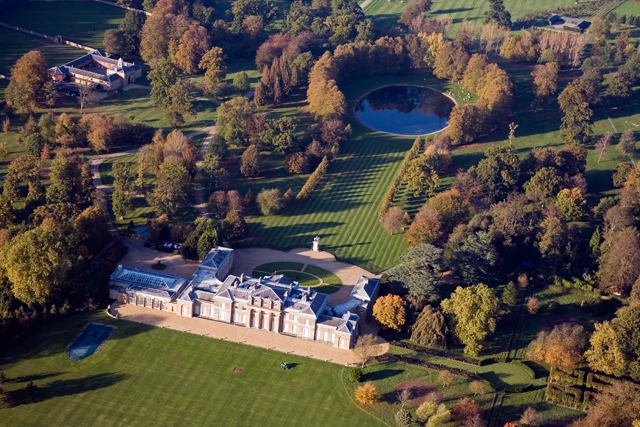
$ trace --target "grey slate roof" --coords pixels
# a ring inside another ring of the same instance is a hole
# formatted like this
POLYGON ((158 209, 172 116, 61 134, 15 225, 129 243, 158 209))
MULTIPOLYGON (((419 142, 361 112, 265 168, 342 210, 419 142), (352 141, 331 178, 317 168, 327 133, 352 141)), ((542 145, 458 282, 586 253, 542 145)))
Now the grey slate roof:
POLYGON ((351 292, 351 296, 356 298, 362 301, 371 301, 375 292, 379 285, 381 279, 370 277, 362 275, 358 280, 354 287, 353 291, 351 292))
MULTIPOLYGON (((110 64, 112 66, 117 67, 120 61, 118 60, 106 57, 103 52, 96 49, 63 65, 50 68, 49 71, 55 74, 66 74, 70 73, 78 75, 90 77, 104 81, 112 82, 122 77, 117 74, 113 74, 108 76, 104 73, 86 70, 79 68, 94 62, 98 62, 110 64)), ((123 62, 122 70, 127 74, 141 68, 132 63, 123 62)))
POLYGON ((232 254, 233 251, 234 250, 220 247, 215 247, 217 248, 211 250, 205 257, 200 266, 201 267, 209 268, 214 269, 219 269, 227 258, 232 254))
POLYGON ((131 291, 144 293, 150 295, 171 298, 179 292, 189 281, 189 279, 130 267, 124 267, 120 264, 112 274, 110 286, 115 289, 120 289, 124 288, 131 291))

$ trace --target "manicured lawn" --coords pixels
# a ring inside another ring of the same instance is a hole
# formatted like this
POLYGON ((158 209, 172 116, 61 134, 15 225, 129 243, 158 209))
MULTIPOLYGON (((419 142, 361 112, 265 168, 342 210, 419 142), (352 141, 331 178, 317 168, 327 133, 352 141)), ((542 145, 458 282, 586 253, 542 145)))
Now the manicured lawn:
POLYGON ((640 3, 636 1, 626 1, 613 10, 618 16, 625 15, 629 16, 630 15, 640 16, 640 3))
POLYGON ((321 278, 325 284, 328 284, 340 286, 342 285, 342 281, 334 274, 328 271, 318 267, 311 265, 307 265, 303 271, 321 278))
MULTIPOLYGON (((248 246, 263 246, 286 250, 297 247, 309 247, 315 235, 321 237, 321 249, 333 253, 338 260, 356 264, 375 272, 380 272, 392 266, 404 249, 401 235, 389 236, 380 226, 377 216, 379 205, 404 156, 415 138, 394 136, 372 131, 359 123, 354 114, 350 113, 349 122, 353 128, 353 135, 343 148, 341 154, 332 164, 327 175, 303 205, 295 205, 276 216, 254 216, 249 218, 250 237, 242 244, 248 246)), ((429 85, 435 88, 459 94, 461 90, 459 86, 421 75, 403 76, 378 76, 362 79, 347 86, 344 90, 348 105, 353 105, 360 96, 376 87, 391 83, 408 83, 429 85)), ((284 178, 277 185, 283 191, 290 187, 296 190, 288 179, 284 178)), ((254 190, 264 187, 254 186, 254 190)))
MULTIPOLYGON (((418 367, 404 363, 392 362, 386 362, 367 366, 363 371, 361 382, 373 382, 380 396, 380 400, 371 406, 366 407, 366 410, 373 414, 376 418, 383 420, 389 425, 395 425, 394 416, 401 406, 395 394, 395 387, 403 382, 412 381, 424 382, 436 386, 440 385, 437 380, 439 371, 418 367)), ((455 376, 452 384, 446 387, 439 387, 443 394, 443 401, 450 409, 454 406, 458 399, 471 394, 468 388, 469 380, 460 376, 455 376)), ((480 405, 486 415, 490 411, 493 394, 486 394, 482 396, 473 397, 480 405)), ((361 384, 347 383, 347 386, 351 393, 361 384)), ((451 422, 446 426, 458 426, 456 422, 451 422)), ((406 409, 415 413, 411 407, 407 406, 406 409)))
POLYGON ((33 380, 38 389, 35 403, 23 403, 11 408, 0 409, 0 426, 42 426, 45 419, 48 426, 96 425, 105 426, 143 426, 208 425, 241 426, 253 425, 270 426, 380 426, 384 425, 354 406, 343 385, 343 367, 324 362, 175 331, 111 319, 102 312, 82 315, 56 322, 25 343, 0 354, 0 369, 9 377, 4 389, 9 398, 22 399, 27 382, 33 380), (115 325, 119 328, 99 352, 81 361, 70 361, 66 355, 66 346, 88 320, 115 325), (279 365, 282 361, 295 366, 289 370, 282 370, 279 365), (235 367, 243 368, 243 373, 233 373, 235 367))
MULTIPOLYGON (((117 27, 125 16, 126 10, 89 0, 58 0, 54 1, 40 0, 29 0, 31 1, 20 2, 8 10, 3 12, 1 20, 8 23, 51 36, 59 35, 95 48, 104 49, 102 42, 104 33, 108 29, 117 27)), ((4 40, 0 52, 4 51, 6 44, 4 40)), ((32 37, 22 33, 18 33, 28 37, 32 37)))
MULTIPOLYGON (((454 26, 452 30, 456 32, 459 23, 466 19, 470 21, 482 21, 484 12, 488 6, 488 2, 484 0, 461 0, 454 2, 447 0, 435 0, 429 15, 435 18, 444 15, 448 15, 452 18, 454 26)), ((371 18, 376 26, 387 29, 395 25, 408 1, 402 2, 398 0, 373 0, 364 10, 367 17, 371 18)), ((513 21, 524 14, 538 10, 553 9, 575 5, 573 0, 542 0, 538 1, 516 0, 504 0, 505 7, 510 13, 513 21)))
POLYGON ((311 265, 306 265, 303 270, 303 264, 294 262, 274 262, 260 265, 253 271, 252 276, 257 277, 275 272, 286 276, 299 282, 301 286, 312 286, 316 291, 329 294, 337 291, 343 282, 334 274, 324 269, 311 265), (322 285, 319 285, 320 281, 316 278, 322 279, 322 285))
POLYGON ((540 422, 545 422, 559 419, 570 420, 582 417, 584 415, 582 412, 550 404, 543 402, 544 396, 544 389, 540 389, 534 391, 501 395, 496 404, 498 409, 495 412, 495 423, 492 425, 502 426, 509 422, 518 423, 521 416, 525 409, 530 406, 537 410, 540 417, 540 422))
MULTIPOLYGON (((144 123, 155 128, 160 128, 164 130, 165 135, 173 129, 164 117, 161 111, 154 106, 150 98, 150 91, 145 89, 133 89, 122 93, 116 93, 102 100, 95 106, 87 110, 89 112, 98 113, 104 115, 114 116, 121 114, 128 118, 133 117, 132 121, 144 123)), ((205 100, 198 100, 192 99, 197 115, 195 118, 191 117, 186 117, 186 124, 179 128, 183 133, 187 134, 194 132, 211 125, 215 122, 215 111, 217 106, 211 101, 205 100)))
MULTIPOLYGON (((55 44, 47 39, 34 36, 6 28, 7 27, 0 27, 0 60, 0 74, 9 75, 11 68, 20 57, 31 50, 39 50, 45 55, 49 67, 66 63, 86 53, 87 51, 64 44, 55 44)), ((0 80, 0 87, 7 87, 8 81, 4 80, 0 80)))
MULTIPOLYGON (((314 287, 319 285, 320 281, 316 277, 299 271, 279 270, 275 273, 285 275, 285 276, 298 282, 301 287, 314 287)), ((260 277, 273 274, 273 271, 269 272, 261 270, 255 270, 251 273, 253 277, 260 277)))
POLYGON ((271 272, 281 270, 297 271, 301 271, 304 264, 295 262, 271 262, 273 263, 268 263, 260 265, 255 269, 263 272, 271 272))

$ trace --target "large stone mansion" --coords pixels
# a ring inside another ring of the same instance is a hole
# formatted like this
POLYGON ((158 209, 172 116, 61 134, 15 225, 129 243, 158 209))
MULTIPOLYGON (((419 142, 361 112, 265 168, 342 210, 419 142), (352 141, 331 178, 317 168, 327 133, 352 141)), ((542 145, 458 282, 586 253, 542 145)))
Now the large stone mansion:
POLYGON ((366 320, 379 289, 379 279, 365 276, 360 277, 353 290, 349 301, 338 305, 328 305, 328 295, 300 285, 284 275, 274 275, 256 278, 243 275, 237 276, 229 274, 233 264, 234 250, 218 247, 210 252, 198 267, 191 279, 128 267, 119 266, 111 276, 110 297, 122 303, 133 304, 154 310, 160 310, 188 317, 198 317, 206 319, 324 343, 340 348, 352 349, 358 335, 358 323, 366 320))

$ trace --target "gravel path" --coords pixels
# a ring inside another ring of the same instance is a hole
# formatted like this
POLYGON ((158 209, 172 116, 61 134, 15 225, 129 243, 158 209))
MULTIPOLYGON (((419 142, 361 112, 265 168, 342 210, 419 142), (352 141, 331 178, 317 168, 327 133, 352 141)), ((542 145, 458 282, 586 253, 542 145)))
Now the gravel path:
MULTIPOLYGON (((122 319, 191 333, 246 344, 277 351, 284 353, 281 360, 287 363, 286 354, 291 354, 318 359, 342 365, 359 363, 359 359, 352 351, 348 350, 335 348, 328 345, 255 329, 227 324, 205 319, 184 317, 173 314, 127 304, 113 303, 111 307, 111 313, 122 319)), ((384 342, 378 345, 378 353, 383 354, 388 350, 389 344, 384 342)))

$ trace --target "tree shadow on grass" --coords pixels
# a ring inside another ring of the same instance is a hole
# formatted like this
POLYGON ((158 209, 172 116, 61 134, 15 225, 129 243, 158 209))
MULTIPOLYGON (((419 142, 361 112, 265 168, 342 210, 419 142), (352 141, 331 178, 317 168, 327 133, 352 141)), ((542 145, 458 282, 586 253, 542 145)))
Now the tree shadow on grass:
MULTIPOLYGON (((155 327, 131 322, 114 320, 98 316, 97 311, 50 322, 48 327, 44 328, 18 345, 0 355, 0 366, 7 366, 23 360, 44 358, 67 352, 67 347, 87 322, 95 321, 119 327, 107 341, 125 339, 151 330, 155 327)), ((36 380, 32 378, 25 381, 36 380)))
POLYGON ((444 9, 432 11, 430 13, 434 15, 439 15, 459 13, 473 10, 476 8, 463 7, 459 7, 461 8, 454 8, 444 9))
POLYGON ((363 375, 362 380, 364 382, 370 381, 374 381, 386 379, 402 374, 404 371, 397 369, 383 369, 385 370, 374 371, 363 375))
POLYGON ((278 226, 267 226, 263 223, 253 222, 249 224, 249 234, 251 237, 239 243, 239 247, 258 246, 273 247, 277 249, 286 250, 296 247, 302 247, 311 246, 314 237, 318 236, 322 240, 331 236, 335 235, 335 233, 321 232, 324 230, 342 226, 344 222, 328 221, 323 222, 298 224, 278 226), (274 242, 282 242, 282 245, 274 244, 274 242))
POLYGON ((11 378, 7 378, 7 382, 20 383, 27 383, 31 381, 38 381, 47 378, 61 375, 66 372, 48 372, 50 373, 45 373, 29 375, 11 378))
POLYGON ((54 381, 43 386, 39 386, 35 384, 36 388, 32 395, 28 391, 26 387, 6 393, 4 399, 5 406, 10 407, 14 407, 33 402, 42 402, 54 398, 74 395, 109 387, 129 377, 125 374, 103 373, 87 377, 74 379, 54 381))

